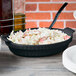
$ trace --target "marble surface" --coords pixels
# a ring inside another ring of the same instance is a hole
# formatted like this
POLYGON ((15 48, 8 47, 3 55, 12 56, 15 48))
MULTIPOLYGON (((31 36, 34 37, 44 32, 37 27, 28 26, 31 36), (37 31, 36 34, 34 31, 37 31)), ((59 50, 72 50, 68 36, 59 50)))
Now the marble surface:
MULTIPOLYGON (((0 51, 0 76, 76 76, 76 74, 73 73, 69 71, 65 68, 64 67, 62 64, 62 53, 55 55, 47 57, 41 57, 35 58, 21 57, 15 55, 11 53, 7 46, 4 44, 4 41, 2 44, 2 47, 0 51)), ((73 40, 69 46, 69 47, 73 45, 76 45, 76 33, 75 31, 73 40)))

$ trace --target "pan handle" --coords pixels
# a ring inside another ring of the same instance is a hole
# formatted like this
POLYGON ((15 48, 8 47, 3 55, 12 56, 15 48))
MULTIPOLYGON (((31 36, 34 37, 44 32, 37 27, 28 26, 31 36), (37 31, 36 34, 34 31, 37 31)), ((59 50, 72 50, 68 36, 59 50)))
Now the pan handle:
POLYGON ((7 35, 1 35, 1 39, 7 43, 11 43, 12 42, 7 39, 7 35))
POLYGON ((65 29, 64 27, 63 32, 69 35, 70 36, 72 36, 75 31, 75 30, 72 29, 68 27, 66 28, 65 29))

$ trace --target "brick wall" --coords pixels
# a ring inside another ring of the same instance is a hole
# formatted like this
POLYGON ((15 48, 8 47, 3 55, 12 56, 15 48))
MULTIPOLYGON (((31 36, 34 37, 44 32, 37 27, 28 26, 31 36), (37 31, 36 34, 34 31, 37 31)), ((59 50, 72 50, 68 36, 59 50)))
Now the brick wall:
POLYGON ((54 26, 54 28, 61 28, 70 27, 76 29, 76 21, 73 16, 73 13, 76 9, 76 0, 26 0, 25 3, 25 8, 26 22, 26 28, 42 27, 49 27, 54 18, 55 15, 59 9, 65 1, 69 3, 64 10, 63 10, 54 26))
POLYGON ((76 0, 14 0, 14 7, 15 13, 24 13, 26 16, 26 21, 25 19, 26 23, 25 27, 27 28, 42 27, 49 27, 54 18, 55 15, 59 9, 65 1, 69 3, 68 4, 64 10, 62 12, 59 17, 57 21, 54 25, 54 28, 61 28, 70 27, 76 29, 76 20, 73 16, 73 12, 76 10, 76 0))

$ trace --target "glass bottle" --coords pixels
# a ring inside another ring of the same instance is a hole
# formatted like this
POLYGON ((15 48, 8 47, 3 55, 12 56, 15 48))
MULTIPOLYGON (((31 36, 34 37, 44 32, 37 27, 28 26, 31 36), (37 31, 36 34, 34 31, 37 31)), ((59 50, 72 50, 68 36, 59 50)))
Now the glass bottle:
POLYGON ((13 25, 13 15, 12 4, 12 0, 0 0, 0 36, 2 34, 6 34, 11 32, 13 28, 12 23, 13 25))
POLYGON ((14 16, 14 31, 23 30, 25 29, 25 14, 21 13, 16 13, 14 16))
POLYGON ((24 0, 14 0, 14 31, 22 30, 25 29, 25 11, 24 13, 25 9, 25 4, 24 0))

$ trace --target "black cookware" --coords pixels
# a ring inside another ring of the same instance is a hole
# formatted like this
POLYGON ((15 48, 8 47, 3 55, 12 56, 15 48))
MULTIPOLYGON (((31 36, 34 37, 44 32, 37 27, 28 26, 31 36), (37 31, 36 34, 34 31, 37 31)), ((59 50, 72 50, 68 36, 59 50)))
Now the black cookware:
MULTIPOLYGON (((5 42, 8 47, 9 47, 10 51, 16 55, 20 56, 29 57, 35 57, 48 56, 56 54, 61 52, 65 50, 68 46, 71 41, 72 41, 73 35, 74 30, 70 28, 66 28, 62 29, 57 29, 60 30, 63 32, 64 32, 70 36, 71 37, 67 40, 60 42, 52 44, 40 45, 27 45, 17 44, 12 42, 7 39, 7 38, 9 35, 10 34, 6 35, 2 35, 1 37, 5 42)), ((55 29, 56 28, 52 28, 52 27, 56 21, 56 20, 63 9, 67 4, 68 3, 64 3, 64 4, 57 13, 52 23, 49 28, 51 31, 51 29, 55 29)))

